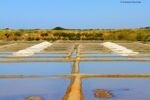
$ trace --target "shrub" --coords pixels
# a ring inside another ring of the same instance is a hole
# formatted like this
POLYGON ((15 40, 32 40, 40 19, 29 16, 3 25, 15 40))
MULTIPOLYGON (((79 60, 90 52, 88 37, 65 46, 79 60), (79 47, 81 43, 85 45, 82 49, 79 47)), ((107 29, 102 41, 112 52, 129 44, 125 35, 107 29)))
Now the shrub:
POLYGON ((19 36, 18 37, 22 35, 21 32, 15 32, 15 36, 19 36))
POLYGON ((65 30, 65 28, 60 27, 57 27, 53 28, 53 30, 65 30))

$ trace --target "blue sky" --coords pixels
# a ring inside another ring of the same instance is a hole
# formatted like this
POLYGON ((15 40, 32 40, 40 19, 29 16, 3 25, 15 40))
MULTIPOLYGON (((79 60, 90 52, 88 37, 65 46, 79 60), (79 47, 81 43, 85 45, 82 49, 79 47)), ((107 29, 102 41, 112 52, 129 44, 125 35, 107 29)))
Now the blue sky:
POLYGON ((150 15, 149 11, 150 9, 150 0, 140 0, 143 2, 140 4, 126 4, 120 3, 120 0, 0 0, 0 28, 6 28, 6 27, 18 29, 24 29, 41 28, 45 29, 60 26, 67 28, 78 28, 82 29, 95 28, 101 28, 99 29, 106 28, 104 29, 113 28, 132 28, 150 26, 150 15))

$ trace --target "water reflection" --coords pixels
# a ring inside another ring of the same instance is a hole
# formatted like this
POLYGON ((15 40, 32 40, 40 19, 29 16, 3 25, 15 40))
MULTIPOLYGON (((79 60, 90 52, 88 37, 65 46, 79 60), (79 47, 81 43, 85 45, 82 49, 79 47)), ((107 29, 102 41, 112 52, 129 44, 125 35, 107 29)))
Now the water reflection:
POLYGON ((84 62, 80 63, 81 68, 80 66, 81 73, 97 74, 150 74, 150 62, 84 62))
POLYGON ((61 62, 59 63, 51 62, 49 63, 0 63, 0 75, 55 75, 66 74, 70 74, 71 68, 72 63, 64 63, 66 62, 62 63, 61 62))
POLYGON ((64 95, 68 85, 69 85, 69 79, 58 79, 52 78, 54 79, 48 78, 50 79, 47 78, 43 79, 1 79, 0 82, 0 100, 25 100, 25 98, 32 96, 41 96, 46 100, 61 100, 64 95))
POLYGON ((98 89, 111 90, 113 94, 113 97, 109 99, 109 97, 107 100, 150 100, 150 94, 149 96, 150 86, 150 80, 148 79, 87 79, 83 80, 83 86, 82 84, 84 96, 85 100, 105 100, 107 99, 100 99, 95 97, 94 92, 95 89, 98 89))

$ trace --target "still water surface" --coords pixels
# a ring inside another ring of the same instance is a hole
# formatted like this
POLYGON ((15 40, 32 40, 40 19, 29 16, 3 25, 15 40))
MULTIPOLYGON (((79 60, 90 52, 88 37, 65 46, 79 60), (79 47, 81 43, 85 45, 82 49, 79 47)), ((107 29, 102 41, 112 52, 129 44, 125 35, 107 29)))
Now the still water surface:
POLYGON ((58 63, 54 62, 49 62, 51 63, 0 63, 0 75, 57 75, 66 74, 70 74, 71 70, 71 67, 72 63, 68 63, 62 62, 64 63, 59 62, 61 63, 57 62, 58 63))
POLYGON ((150 82, 150 79, 117 79, 113 78, 115 79, 84 79, 83 82, 82 86, 83 88, 84 99, 87 100, 150 100, 150 84, 149 86, 150 82), (94 90, 96 89, 101 89, 110 90, 112 92, 113 96, 113 98, 107 99, 99 99, 94 96, 94 90))
POLYGON ((25 100, 26 97, 31 96, 41 96, 45 99, 43 100, 61 100, 62 98, 65 94, 67 87, 69 84, 69 79, 63 79, 47 78, 39 79, 41 78, 37 79, 0 79, 0 100, 25 100))
POLYGON ((81 62, 80 64, 81 68, 80 66, 81 73, 98 74, 150 74, 150 62, 81 62))
MULTIPOLYGON (((82 83, 83 91, 83 92, 85 100, 150 100, 150 94, 149 96, 150 86, 150 79, 134 79, 136 78, 130 79, 125 79, 119 78, 121 79, 108 79, 100 78, 102 79, 95 78, 89 79, 83 79, 83 85, 82 83), (111 90, 113 94, 113 98, 109 99, 98 99, 94 97, 94 90, 97 89, 102 89, 111 90)), ((70 81, 69 79, 57 78, 40 78, 36 79, 0 79, 0 100, 24 100, 26 97, 31 96, 40 96, 44 97, 45 100, 62 100, 62 98, 65 94, 65 93, 70 81)), ((38 62, 40 63, 0 63, 0 75, 58 75, 69 74, 71 73, 71 69, 72 63, 66 62, 48 62, 44 63, 38 62)), ((81 73, 92 74, 150 74, 150 62, 81 62, 80 65, 80 71, 81 73)), ((33 56, 43 56, 43 54, 36 54, 33 56)), ((111 56, 117 56, 119 55, 111 54, 113 55, 108 55, 111 56)), ((46 59, 54 59, 52 58, 43 58, 46 59)), ((53 55, 49 54, 52 56, 56 56, 58 55, 53 55)), ((65 56, 63 53, 61 56, 65 56)), ((35 58, 31 58, 29 59, 33 59, 35 58)), ((39 59, 41 58, 36 58, 39 59)))

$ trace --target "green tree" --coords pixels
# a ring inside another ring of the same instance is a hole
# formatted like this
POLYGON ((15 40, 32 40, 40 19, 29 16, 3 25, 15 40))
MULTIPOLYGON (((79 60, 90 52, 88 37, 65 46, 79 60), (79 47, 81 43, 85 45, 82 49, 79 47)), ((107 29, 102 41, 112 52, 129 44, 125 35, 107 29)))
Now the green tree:
POLYGON ((65 30, 65 28, 60 27, 57 27, 53 28, 53 30, 65 30))

